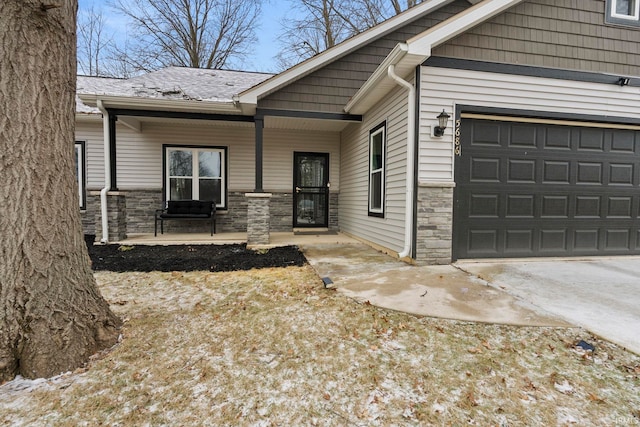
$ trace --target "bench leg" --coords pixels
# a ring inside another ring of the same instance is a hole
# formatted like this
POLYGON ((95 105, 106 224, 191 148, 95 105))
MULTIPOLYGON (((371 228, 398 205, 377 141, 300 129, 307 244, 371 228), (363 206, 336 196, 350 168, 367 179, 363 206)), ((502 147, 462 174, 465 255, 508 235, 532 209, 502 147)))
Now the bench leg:
POLYGON ((154 223, 154 237, 157 237, 157 224, 158 220, 159 219, 155 218, 154 223))

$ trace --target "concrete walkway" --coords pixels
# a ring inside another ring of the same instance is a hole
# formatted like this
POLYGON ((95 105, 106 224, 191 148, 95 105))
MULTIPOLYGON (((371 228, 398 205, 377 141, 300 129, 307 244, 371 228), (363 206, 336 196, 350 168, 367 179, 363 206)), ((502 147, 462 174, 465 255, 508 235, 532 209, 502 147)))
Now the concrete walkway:
POLYGON ((571 326, 569 323, 519 300, 512 295, 490 286, 484 281, 451 265, 418 267, 408 265, 373 249, 361 243, 349 244, 302 244, 301 247, 310 263, 321 277, 331 279, 339 292, 361 301, 369 301, 372 305, 419 315, 471 321, 529 326, 571 326))

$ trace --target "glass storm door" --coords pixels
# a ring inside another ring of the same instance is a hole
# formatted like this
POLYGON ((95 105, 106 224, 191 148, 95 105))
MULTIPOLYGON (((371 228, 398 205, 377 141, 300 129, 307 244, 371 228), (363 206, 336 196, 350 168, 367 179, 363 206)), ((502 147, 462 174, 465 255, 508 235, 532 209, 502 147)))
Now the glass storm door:
POLYGON ((302 153, 296 152, 294 155, 294 183, 293 200, 294 204, 293 215, 294 219, 293 224, 294 227, 328 227, 328 219, 329 185, 328 175, 329 167, 329 155, 326 153, 302 153))

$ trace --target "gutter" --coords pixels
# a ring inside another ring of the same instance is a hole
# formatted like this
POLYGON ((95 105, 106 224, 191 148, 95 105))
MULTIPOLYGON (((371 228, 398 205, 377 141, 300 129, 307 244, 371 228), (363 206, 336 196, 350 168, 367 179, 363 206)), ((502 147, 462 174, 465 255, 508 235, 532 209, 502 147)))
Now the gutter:
POLYGON ((415 140, 415 131, 416 117, 415 113, 416 107, 415 103, 416 93, 414 85, 398 76, 395 72, 395 65, 388 65, 387 71, 388 76, 401 86, 408 90, 408 104, 407 135, 406 150, 407 154, 406 169, 406 179, 405 224, 404 245, 403 249, 398 255, 399 258, 404 258, 410 256, 412 247, 413 215, 414 174, 415 140))
POLYGON ((100 193, 101 213, 102 235, 100 242, 106 245, 109 241, 107 194, 110 189, 111 184, 110 163, 110 148, 109 115, 102 102, 99 98, 96 103, 98 109, 102 112, 103 118, 103 129, 104 151, 104 163, 105 187, 101 189, 100 193))

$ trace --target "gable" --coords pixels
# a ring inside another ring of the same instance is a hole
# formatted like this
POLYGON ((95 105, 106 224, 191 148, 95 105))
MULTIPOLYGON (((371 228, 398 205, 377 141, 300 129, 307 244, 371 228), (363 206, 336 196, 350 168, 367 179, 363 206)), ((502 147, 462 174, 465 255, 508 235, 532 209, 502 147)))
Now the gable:
POLYGON ((639 76, 640 58, 640 28, 619 26, 605 23, 605 12, 606 0, 528 0, 434 49, 431 56, 478 60, 493 62, 634 76, 639 76))
POLYGON ((466 0, 457 0, 426 16, 420 18, 390 33, 375 40, 347 55, 259 100, 258 108, 266 108, 329 112, 342 112, 345 105, 397 44, 405 41, 462 11, 468 8, 471 4, 466 0))

